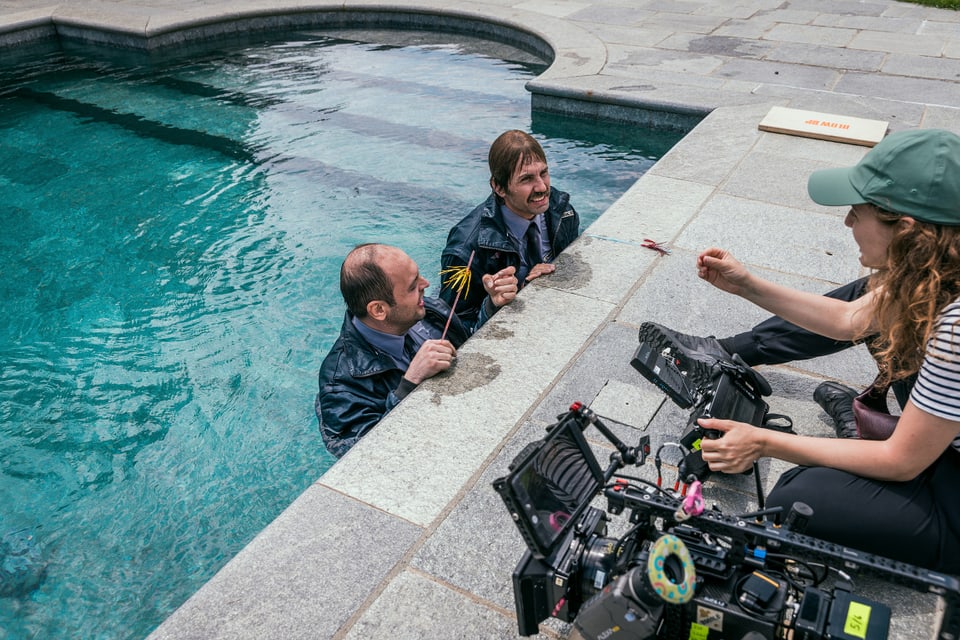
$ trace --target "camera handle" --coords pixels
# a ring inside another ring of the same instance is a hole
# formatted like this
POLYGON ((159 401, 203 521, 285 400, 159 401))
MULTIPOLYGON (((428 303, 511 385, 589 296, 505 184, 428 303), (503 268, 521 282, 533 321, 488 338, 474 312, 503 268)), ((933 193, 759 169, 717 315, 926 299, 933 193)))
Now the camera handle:
POLYGON ((769 382, 757 371, 745 362, 739 354, 733 354, 732 358, 733 366, 722 361, 718 361, 719 366, 724 370, 732 373, 748 381, 755 390, 762 396, 770 396, 772 393, 772 388, 769 382))
POLYGON ((591 424, 617 449, 616 453, 611 454, 611 465, 605 472, 605 480, 609 480, 619 469, 627 465, 642 466, 650 453, 649 436, 645 435, 641 437, 636 447, 629 447, 612 432, 600 419, 594 411, 579 401, 571 403, 570 410, 587 424, 591 424))

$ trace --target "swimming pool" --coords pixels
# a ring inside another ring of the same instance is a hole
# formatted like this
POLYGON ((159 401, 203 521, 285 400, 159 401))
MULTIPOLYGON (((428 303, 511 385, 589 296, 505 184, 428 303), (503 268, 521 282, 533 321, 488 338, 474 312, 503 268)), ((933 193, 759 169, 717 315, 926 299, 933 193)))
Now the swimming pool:
POLYGON ((487 195, 487 146, 504 128, 530 129, 546 147, 555 186, 570 192, 586 227, 680 137, 680 133, 644 131, 531 115, 523 84, 545 66, 517 50, 459 38, 456 45, 426 34, 339 32, 258 43, 183 59, 129 64, 95 54, 55 54, 3 71, 0 80, 0 185, 6 231, 0 238, 0 284, 5 313, 0 325, 0 536, 9 531, 30 531, 49 561, 46 579, 35 591, 0 598, 0 637, 142 638, 253 537, 332 463, 321 443, 312 407, 318 365, 339 331, 343 309, 336 283, 341 259, 355 243, 380 239, 406 248, 436 289, 439 256, 448 228, 487 195))

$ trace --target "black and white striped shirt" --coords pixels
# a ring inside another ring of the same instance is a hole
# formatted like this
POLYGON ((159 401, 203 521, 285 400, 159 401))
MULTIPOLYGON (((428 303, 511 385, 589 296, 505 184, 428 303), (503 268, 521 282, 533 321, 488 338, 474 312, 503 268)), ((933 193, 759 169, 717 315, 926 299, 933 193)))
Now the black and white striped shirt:
MULTIPOLYGON (((917 382, 911 394, 911 400, 917 407, 930 414, 960 423, 960 300, 956 300, 945 308, 937 322, 936 329, 927 346, 927 352, 921 365, 917 382)), ((953 440, 953 448, 960 450, 960 437, 953 440)))

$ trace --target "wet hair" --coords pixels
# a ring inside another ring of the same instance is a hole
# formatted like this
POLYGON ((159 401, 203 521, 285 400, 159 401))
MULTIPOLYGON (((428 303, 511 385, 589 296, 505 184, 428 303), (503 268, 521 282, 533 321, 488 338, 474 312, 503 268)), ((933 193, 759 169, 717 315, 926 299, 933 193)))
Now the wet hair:
MULTIPOLYGON (((938 318, 946 306, 960 297, 960 227, 915 221, 914 225, 908 225, 896 230, 888 250, 886 267, 872 275, 869 287, 877 294, 874 309, 876 336, 871 339, 871 350, 879 365, 881 382, 885 384, 911 375, 919 371, 928 342, 935 331, 938 318)), ((901 219, 899 215, 876 207, 878 221, 892 225, 901 219)))
POLYGON ((379 264, 385 245, 372 243, 364 243, 356 246, 348 255, 341 266, 340 277, 340 289, 348 311, 357 318, 367 317, 367 305, 373 300, 382 300, 391 305, 395 304, 392 282, 379 264))
POLYGON ((507 191, 509 182, 517 165, 524 166, 533 161, 540 161, 546 164, 546 156, 541 146, 531 135, 519 130, 508 130, 500 135, 491 145, 488 155, 488 162, 491 174, 491 187, 495 186, 507 191))

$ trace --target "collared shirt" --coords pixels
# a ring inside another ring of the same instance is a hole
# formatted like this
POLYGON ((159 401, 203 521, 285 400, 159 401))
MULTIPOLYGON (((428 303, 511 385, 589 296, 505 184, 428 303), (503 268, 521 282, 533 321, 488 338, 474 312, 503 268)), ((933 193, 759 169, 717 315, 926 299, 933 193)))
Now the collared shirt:
POLYGON ((352 322, 354 326, 364 339, 373 347, 390 355, 395 361, 399 368, 405 371, 409 366, 412 356, 429 337, 429 330, 421 320, 404 335, 397 335, 385 333, 369 327, 356 317, 353 317, 352 322), (412 344, 412 351, 408 352, 405 347, 408 337, 412 344))
POLYGON ((539 214, 531 220, 521 217, 504 205, 500 205, 504 213, 503 218, 507 228, 509 237, 516 244, 521 259, 521 263, 529 268, 535 265, 528 263, 526 244, 523 240, 530 225, 535 224, 539 227, 540 233, 541 255, 546 256, 550 255, 550 248, 548 242, 548 235, 544 227, 544 214, 539 214))

